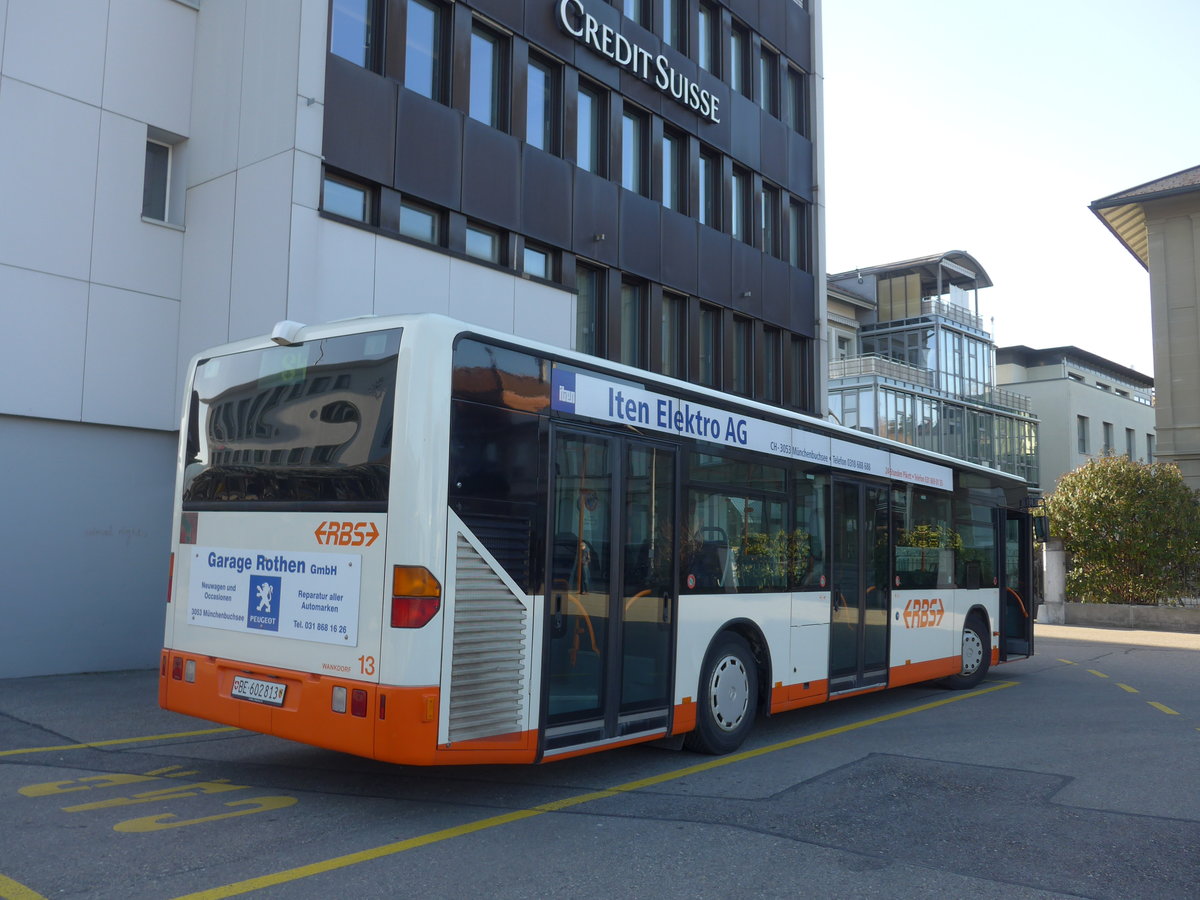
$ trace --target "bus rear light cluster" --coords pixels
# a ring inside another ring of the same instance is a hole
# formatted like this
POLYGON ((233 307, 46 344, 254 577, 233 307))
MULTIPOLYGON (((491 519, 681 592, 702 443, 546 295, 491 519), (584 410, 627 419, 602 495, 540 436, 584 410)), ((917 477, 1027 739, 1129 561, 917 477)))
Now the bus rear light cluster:
POLYGON ((363 689, 348 689, 343 686, 334 686, 332 690, 331 708, 334 713, 344 714, 347 710, 347 702, 349 698, 349 709, 352 716, 363 718, 367 716, 368 700, 368 692, 363 689))
POLYGON ((421 628, 434 618, 440 609, 441 591, 439 582, 426 568, 418 566, 394 566, 390 623, 392 628, 421 628))
POLYGON ((183 657, 173 656, 171 675, 173 680, 180 681, 184 681, 188 683, 195 683, 196 675, 196 662, 193 658, 185 661, 183 657))

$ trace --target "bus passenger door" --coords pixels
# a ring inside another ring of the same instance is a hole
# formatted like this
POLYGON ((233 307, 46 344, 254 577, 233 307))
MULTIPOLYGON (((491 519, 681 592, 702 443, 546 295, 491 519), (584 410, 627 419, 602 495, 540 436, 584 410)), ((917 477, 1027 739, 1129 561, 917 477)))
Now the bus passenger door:
POLYGON ((676 451, 671 447, 637 439, 557 428, 553 434, 551 484, 551 536, 548 563, 546 645, 543 667, 544 753, 664 729, 669 722, 674 636, 676 567, 676 451))
POLYGON ((833 484, 832 527, 831 612, 829 678, 831 695, 886 684, 888 673, 888 626, 891 543, 889 512, 889 491, 886 486, 838 479, 833 484))
POLYGON ((999 510, 1003 525, 1004 566, 1000 609, 1001 659, 1029 656, 1033 651, 1033 614, 1034 610, 1032 548, 1032 519, 1027 513, 1011 510, 999 510))

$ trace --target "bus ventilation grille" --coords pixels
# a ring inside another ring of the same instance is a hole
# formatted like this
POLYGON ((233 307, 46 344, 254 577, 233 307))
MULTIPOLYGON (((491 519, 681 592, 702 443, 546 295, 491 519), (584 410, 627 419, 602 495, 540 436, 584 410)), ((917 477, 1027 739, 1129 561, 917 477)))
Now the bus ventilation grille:
POLYGON ((528 613, 522 603, 493 571, 463 535, 459 533, 457 543, 453 648, 449 709, 449 739, 453 742, 509 734, 522 729, 521 712, 526 687, 525 644, 528 613))

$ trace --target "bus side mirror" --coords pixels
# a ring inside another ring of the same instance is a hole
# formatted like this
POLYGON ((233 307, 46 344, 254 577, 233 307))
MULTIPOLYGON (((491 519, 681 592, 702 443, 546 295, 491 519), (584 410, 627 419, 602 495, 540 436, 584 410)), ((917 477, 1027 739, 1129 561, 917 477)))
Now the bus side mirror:
POLYGON ((1040 543, 1046 543, 1049 539, 1049 516, 1036 516, 1032 518, 1033 529, 1035 540, 1040 543))

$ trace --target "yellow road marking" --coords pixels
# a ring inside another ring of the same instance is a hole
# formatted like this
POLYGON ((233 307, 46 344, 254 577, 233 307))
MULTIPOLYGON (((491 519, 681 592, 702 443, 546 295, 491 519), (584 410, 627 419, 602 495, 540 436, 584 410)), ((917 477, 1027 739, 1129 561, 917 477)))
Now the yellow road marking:
POLYGON ((1139 691, 1131 686, 1121 683, 1116 683, 1118 687, 1129 693, 1138 693, 1139 691))
POLYGON ((547 803, 529 809, 519 810, 369 849, 187 895, 177 900, 216 900, 295 881, 452 839, 587 803, 632 792, 802 745, 941 707, 956 702, 1015 686, 1019 682, 1001 682, 985 688, 939 700, 843 726, 734 754, 616 786, 547 803))
POLYGON ((0 750, 0 757, 48 752, 52 752, 144 742, 167 740, 240 731, 234 727, 222 727, 220 728, 145 736, 132 738, 116 739, 64 745, 4 750, 0 750))
POLYGON ((1109 678, 1109 676, 1104 673, 1098 671, 1093 669, 1090 669, 1086 671, 1090 672, 1089 673, 1101 678, 1109 678))
POLYGON ((1078 664, 1073 661, 1064 659, 1058 659, 1059 662, 1070 665, 1076 665, 1078 664))
POLYGON ((0 875, 0 900, 47 900, 44 896, 7 877, 0 875))
POLYGON ((1181 714, 1161 703, 1153 701, 1148 701, 1148 704, 1157 709, 1169 715, 1179 715, 1181 714))

